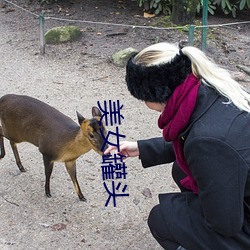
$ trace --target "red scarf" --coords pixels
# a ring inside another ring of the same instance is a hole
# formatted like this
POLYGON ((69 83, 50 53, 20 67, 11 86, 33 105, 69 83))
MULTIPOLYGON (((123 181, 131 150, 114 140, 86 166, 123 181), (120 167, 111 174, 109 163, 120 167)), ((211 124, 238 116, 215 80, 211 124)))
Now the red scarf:
POLYGON ((198 194, 198 188, 196 183, 191 173, 184 156, 183 151, 183 145, 179 137, 180 133, 185 129, 195 108, 198 91, 200 84, 200 80, 191 73, 185 80, 182 84, 177 87, 166 103, 165 109, 159 118, 158 123, 159 128, 163 129, 163 136, 166 141, 172 141, 176 157, 176 160, 181 169, 187 174, 187 177, 182 180, 181 181, 182 186, 192 191, 196 194, 198 194))

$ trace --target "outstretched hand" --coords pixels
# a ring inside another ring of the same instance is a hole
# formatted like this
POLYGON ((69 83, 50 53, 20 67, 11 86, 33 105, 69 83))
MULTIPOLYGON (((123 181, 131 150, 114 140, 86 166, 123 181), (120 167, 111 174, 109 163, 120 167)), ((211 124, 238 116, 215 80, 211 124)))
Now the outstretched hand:
POLYGON ((119 145, 120 150, 119 153, 116 146, 112 146, 108 147, 109 148, 104 151, 104 154, 107 154, 114 150, 116 150, 116 154, 118 153, 125 156, 126 157, 134 157, 139 156, 139 151, 137 142, 122 141, 119 145))

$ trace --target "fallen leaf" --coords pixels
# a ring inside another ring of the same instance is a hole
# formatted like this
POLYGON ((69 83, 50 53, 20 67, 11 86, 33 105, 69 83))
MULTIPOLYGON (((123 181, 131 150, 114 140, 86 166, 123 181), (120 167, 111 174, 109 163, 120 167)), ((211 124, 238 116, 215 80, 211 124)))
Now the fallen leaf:
POLYGON ((55 224, 51 226, 52 230, 55 231, 60 231, 66 229, 66 224, 60 223, 56 224, 55 224))
POLYGON ((146 18, 151 18, 155 17, 155 14, 152 14, 144 12, 144 13, 143 17, 146 18))
POLYGON ((143 195, 148 198, 152 198, 152 194, 149 188, 144 188, 144 190, 142 192, 143 195))

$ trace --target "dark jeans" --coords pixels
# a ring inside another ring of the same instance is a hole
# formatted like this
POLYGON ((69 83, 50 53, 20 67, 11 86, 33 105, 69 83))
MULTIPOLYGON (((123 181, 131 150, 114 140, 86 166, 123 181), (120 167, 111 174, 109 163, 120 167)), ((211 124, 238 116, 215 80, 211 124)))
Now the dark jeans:
MULTIPOLYGON (((150 229, 153 236, 164 249, 173 250, 175 250, 181 245, 176 242, 174 237, 170 232, 165 222, 160 210, 160 205, 156 205, 151 211, 148 218, 148 225, 150 229)), ((172 175, 174 180, 182 192, 189 191, 180 185, 180 180, 186 177, 185 173, 181 170, 176 161, 173 165, 172 171, 172 175)))

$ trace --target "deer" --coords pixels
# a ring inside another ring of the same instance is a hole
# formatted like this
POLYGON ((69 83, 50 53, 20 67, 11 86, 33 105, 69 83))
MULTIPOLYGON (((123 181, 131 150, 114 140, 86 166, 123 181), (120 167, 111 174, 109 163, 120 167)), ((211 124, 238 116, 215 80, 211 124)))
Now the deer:
POLYGON ((54 162, 64 162, 68 173, 70 176, 77 194, 81 201, 87 201, 82 193, 77 179, 76 168, 76 160, 82 155, 88 152, 92 149, 102 156, 107 147, 105 140, 107 134, 106 129, 101 119, 102 115, 101 111, 95 106, 92 107, 92 119, 84 118, 77 110, 76 112, 79 125, 70 118, 51 106, 41 101, 30 96, 12 94, 8 94, 0 97, 0 120, 1 124, 0 129, 0 160, 5 156, 4 138, 8 139, 12 148, 17 166, 22 173, 26 171, 21 162, 17 147, 17 143, 27 142, 36 146, 42 155, 45 171, 45 193, 47 197, 51 197, 50 186, 50 178, 53 170, 54 162))

